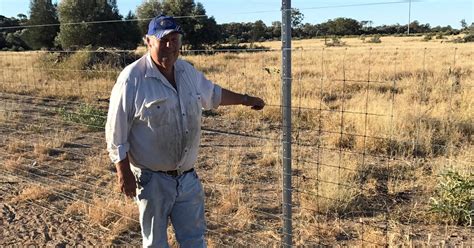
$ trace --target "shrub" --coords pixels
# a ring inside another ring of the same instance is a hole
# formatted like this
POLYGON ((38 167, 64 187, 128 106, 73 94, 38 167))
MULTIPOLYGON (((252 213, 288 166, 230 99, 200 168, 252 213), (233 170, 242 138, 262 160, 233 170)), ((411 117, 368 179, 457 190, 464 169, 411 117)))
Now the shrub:
POLYGON ((457 37, 452 40, 450 41, 454 43, 459 43, 474 42, 474 34, 468 34, 463 37, 457 37))
POLYGON ((60 80, 67 80, 73 77, 88 79, 94 78, 115 79, 122 68, 139 58, 139 55, 137 55, 132 52, 124 52, 112 49, 106 50, 99 48, 93 51, 91 46, 81 50, 56 53, 58 52, 44 52, 39 58, 39 62, 43 68, 56 68, 50 76, 60 80))
POLYGON ((464 39, 464 42, 474 42, 474 34, 468 34, 466 35, 465 35, 463 39, 464 39))
POLYGON ((76 111, 74 112, 69 111, 65 108, 59 108, 58 114, 65 120, 71 122, 82 124, 86 126, 88 130, 92 131, 96 131, 103 130, 105 126, 106 118, 107 114, 106 112, 89 105, 80 105, 76 111))
POLYGON ((376 35, 374 36, 367 41, 369 43, 380 43, 382 42, 379 35, 376 35))
POLYGON ((424 36, 423 41, 428 41, 432 40, 433 35, 432 34, 428 34, 424 36))
POLYGON ((340 38, 336 37, 333 37, 331 41, 329 42, 325 42, 325 45, 328 46, 344 46, 345 44, 345 42, 341 41, 340 38))
POLYGON ((456 43, 464 43, 465 42, 464 39, 465 38, 457 37, 452 40, 451 41, 451 42, 456 43))
POLYGON ((456 224, 472 226, 472 221, 474 214, 474 174, 470 174, 467 176, 462 176, 457 172, 449 171, 441 175, 442 178, 437 188, 435 197, 431 197, 431 211, 438 214, 447 219, 448 222, 456 224))

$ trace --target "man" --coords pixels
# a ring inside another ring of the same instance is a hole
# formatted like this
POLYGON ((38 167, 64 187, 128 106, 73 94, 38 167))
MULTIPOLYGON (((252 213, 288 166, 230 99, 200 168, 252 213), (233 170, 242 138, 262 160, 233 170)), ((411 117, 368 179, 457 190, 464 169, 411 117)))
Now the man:
POLYGON ((222 105, 233 105, 242 104, 258 111, 266 105, 261 98, 236 93, 222 88, 210 81, 190 64, 178 58, 183 34, 180 27, 171 16, 159 16, 151 20, 145 40, 148 48, 148 53, 124 69, 119 76, 111 94, 106 130, 107 147, 111 159, 116 165, 119 188, 125 195, 136 198, 139 208, 144 247, 168 247, 167 238, 167 226, 169 218, 175 230, 176 238, 181 247, 205 247, 204 191, 194 168, 197 158, 200 139, 202 109, 212 109, 222 105))

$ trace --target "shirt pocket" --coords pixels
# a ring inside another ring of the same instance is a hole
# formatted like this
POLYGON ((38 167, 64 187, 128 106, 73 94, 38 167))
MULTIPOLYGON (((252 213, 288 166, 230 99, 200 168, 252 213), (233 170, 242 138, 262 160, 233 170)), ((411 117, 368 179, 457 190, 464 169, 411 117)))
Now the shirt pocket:
POLYGON ((146 122, 148 126, 153 127, 157 127, 167 125, 169 124, 169 109, 168 104, 167 97, 151 100, 150 102, 145 103, 140 114, 140 120, 146 122))

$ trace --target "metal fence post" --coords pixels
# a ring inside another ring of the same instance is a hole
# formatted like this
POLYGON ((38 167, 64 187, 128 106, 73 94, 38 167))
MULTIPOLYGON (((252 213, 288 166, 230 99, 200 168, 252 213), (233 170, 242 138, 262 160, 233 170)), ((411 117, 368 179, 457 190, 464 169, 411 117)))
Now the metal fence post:
POLYGON ((292 207, 291 158, 291 141, 292 137, 291 132, 291 54, 291 0, 282 0, 282 23, 281 27, 282 51, 282 112, 283 116, 282 120, 283 124, 283 135, 282 140, 283 152, 282 156, 283 160, 283 187, 282 191, 283 203, 282 207, 283 213, 283 234, 282 239, 283 247, 292 247, 292 207))

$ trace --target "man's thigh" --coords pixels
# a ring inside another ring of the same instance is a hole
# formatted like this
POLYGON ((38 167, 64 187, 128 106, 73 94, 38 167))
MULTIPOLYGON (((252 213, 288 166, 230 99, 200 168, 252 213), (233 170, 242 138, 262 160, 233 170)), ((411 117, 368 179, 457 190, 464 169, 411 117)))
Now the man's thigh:
POLYGON ((175 199, 176 193, 176 185, 175 181, 153 172, 143 170, 140 174, 136 174, 138 187, 137 192, 137 200, 140 216, 140 222, 143 239, 143 243, 144 247, 167 247, 167 235, 168 217, 171 213, 175 199))
POLYGON ((184 175, 178 182, 178 195, 176 199, 175 204, 171 213, 171 219, 176 235, 177 240, 181 247, 205 247, 205 234, 206 228, 204 210, 204 193, 202 185, 195 171, 184 175))

